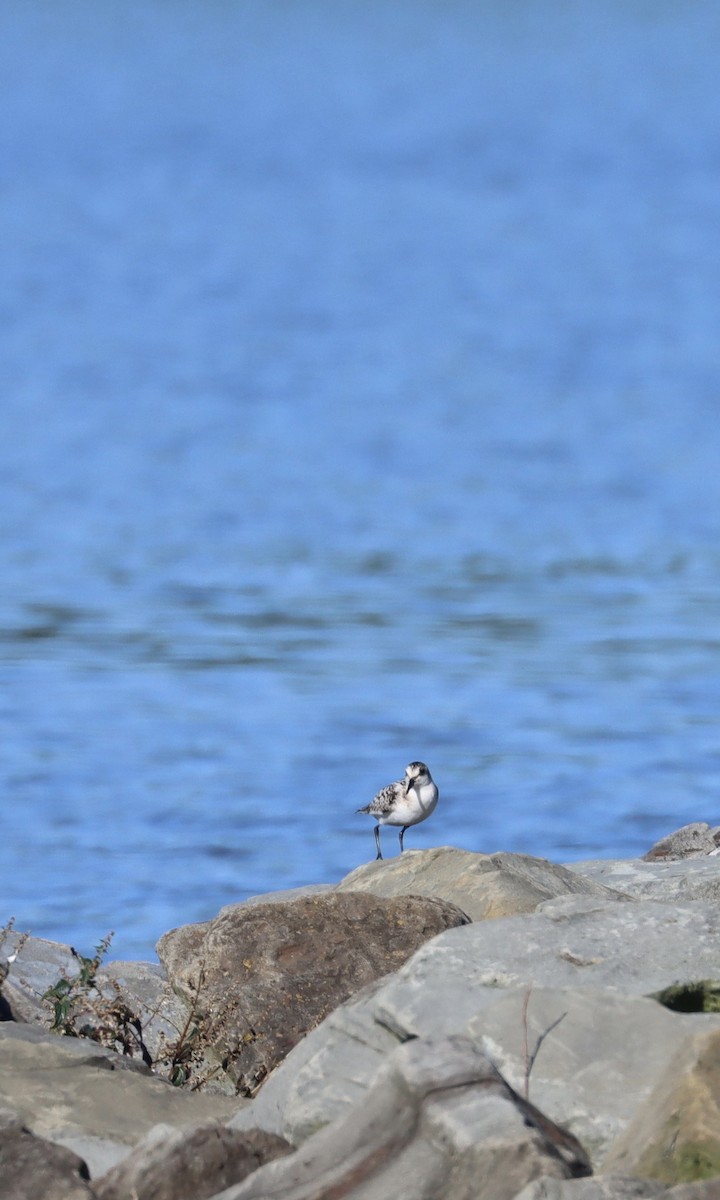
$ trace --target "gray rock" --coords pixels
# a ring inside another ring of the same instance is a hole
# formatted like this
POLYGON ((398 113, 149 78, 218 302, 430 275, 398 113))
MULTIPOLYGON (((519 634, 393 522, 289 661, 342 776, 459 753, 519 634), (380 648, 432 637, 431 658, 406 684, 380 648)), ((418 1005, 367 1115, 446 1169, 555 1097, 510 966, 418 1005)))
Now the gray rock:
POLYGON ((16 1111, 25 1126, 38 1136, 69 1145, 79 1138, 92 1150, 94 1138, 100 1141, 96 1163, 88 1153, 87 1159, 92 1172, 107 1169, 108 1156, 114 1145, 123 1154, 160 1120, 179 1128, 212 1118, 228 1119, 236 1110, 238 1102, 226 1097, 185 1092, 153 1076, 141 1063, 118 1055, 87 1040, 62 1037, 31 1026, 0 1023, 0 1103, 16 1111))
POLYGON ((384 1061, 400 1044, 399 1037, 375 1020, 371 998, 383 984, 382 980, 360 992, 350 1001, 335 1010, 299 1043, 269 1077, 255 1099, 232 1118, 229 1124, 238 1129, 261 1128, 284 1136, 296 1146, 350 1108, 364 1096, 371 1080, 384 1061))
POLYGON ((664 1195, 666 1200, 718 1200, 720 1196, 720 1175, 691 1183, 679 1184, 669 1189, 664 1195))
POLYGON ((336 890, 369 892, 381 896, 425 895, 438 897, 454 903, 476 921, 534 911, 539 903, 561 895, 580 894, 618 899, 617 893, 564 867, 527 855, 507 853, 483 854, 447 847, 423 851, 408 851, 392 859, 376 861, 360 866, 343 879, 336 890))
POLYGON ((416 1039, 396 1051, 378 1073, 366 1097, 346 1115, 310 1139, 294 1154, 260 1169, 244 1183, 226 1190, 215 1200, 321 1200, 330 1196, 338 1200, 477 1200, 480 1179, 483 1200, 512 1200, 526 1183, 542 1174, 562 1179, 589 1174, 588 1160, 577 1141, 516 1095, 482 1052, 468 1038, 458 1037, 443 1039, 416 1039))
POLYGON ((92 1180, 100 1178, 125 1158, 129 1152, 129 1147, 108 1137, 101 1137, 85 1134, 57 1132, 53 1134, 52 1140, 54 1144, 63 1146, 78 1156, 86 1163, 92 1180))
POLYGON ((35 997, 27 988, 20 985, 12 978, 6 978, 0 985, 0 1021, 11 1021, 47 1025, 47 1008, 40 999, 35 997))
POLYGON ((0 1056, 15 1069, 28 1061, 51 1070, 68 1067, 91 1065, 100 1069, 126 1072, 150 1078, 150 1071, 144 1064, 130 1057, 121 1056, 90 1039, 66 1037, 29 1024, 8 1022, 0 1024, 0 1056))
POLYGON ((0 1109, 0 1200, 74 1200, 92 1200, 94 1193, 88 1182, 89 1176, 86 1165, 81 1158, 67 1149, 33 1135, 14 1112, 0 1109))
POLYGON ((615 1175, 565 1181, 554 1179, 542 1178, 527 1185, 514 1200, 652 1200, 661 1196, 667 1198, 668 1194, 665 1186, 655 1181, 615 1175))
POLYGON ((608 860, 583 861, 567 864, 570 870, 593 882, 606 885, 635 899, 653 899, 663 902, 701 900, 720 901, 720 857, 705 857, 680 861, 608 860))
POLYGON ((579 897, 565 897, 542 904, 535 913, 472 925, 462 930, 450 930, 422 948, 389 980, 375 1001, 376 1018, 402 1037, 423 1032, 429 1014, 441 1008, 447 1011, 447 1021, 456 1025, 469 1019, 490 1000, 488 989, 527 986, 609 989, 626 994, 648 995, 681 980, 711 978, 717 969, 717 948, 720 931, 720 911, 717 906, 699 902, 681 906, 649 901, 616 903, 579 897))
MULTIPOLYGON (((334 886, 330 884, 315 884, 280 890, 275 892, 256 894, 242 901, 242 905, 272 903, 286 903, 301 898, 325 894, 334 890, 334 886)), ((220 915, 227 909, 234 910, 236 904, 225 906, 220 911, 220 915)))
MULTIPOLYGON (((100 965, 95 977, 96 988, 82 990, 72 1005, 72 1028, 96 1037, 106 1046, 152 1062, 159 1074, 164 1065, 168 1074, 171 1070, 173 1050, 187 1021, 187 1007, 171 988, 159 964, 118 961, 100 965)), ((79 976, 81 964, 70 946, 12 932, 4 940, 2 954, 15 956, 2 987, 2 994, 7 1004, 6 1019, 36 1024, 50 1029, 54 1016, 52 1001, 42 1001, 43 994, 64 978, 72 981, 79 976)))
POLYGON ((272 1069, 310 1029, 360 987, 400 966, 417 948, 440 931, 466 923, 467 917, 451 903, 428 897, 405 897, 400 901, 367 895, 331 893, 302 897, 289 903, 245 904, 226 908, 211 923, 174 930, 159 941, 158 950, 174 989, 197 1008, 209 1062, 219 1063, 243 1094, 251 1096, 272 1069))
POLYGON ((697 857, 715 853, 718 844, 714 832, 707 823, 698 822, 684 826, 656 842, 643 857, 645 861, 662 860, 679 860, 697 857))
POLYGON ((114 961, 98 973, 98 984, 105 996, 116 995, 140 1021, 139 1034, 144 1048, 151 1060, 155 1073, 163 1077, 172 1075, 178 1051, 178 1044, 187 1025, 188 1017, 187 1004, 174 991, 158 963, 114 961))
POLYGON ((231 1121, 238 1128, 256 1125, 300 1142, 358 1101, 380 1064, 398 1043, 412 1036, 444 1036, 468 1029, 476 1041, 482 1040, 511 1082, 520 1088, 525 1070, 522 1008, 532 983, 528 1012, 530 1043, 567 1012, 543 1042, 531 1075, 531 1096, 549 1115, 574 1129, 598 1163, 655 1085, 671 1051, 692 1041, 696 1031, 717 1028, 719 1017, 673 1014, 645 996, 676 979, 702 977, 716 962, 720 914, 715 906, 697 904, 680 907, 643 901, 625 905, 576 897, 550 902, 534 914, 475 924, 442 934, 420 949, 402 969, 338 1009, 305 1039, 268 1080, 255 1101, 231 1121))
POLYGON ((94 1184, 97 1200, 198 1200, 205 1200, 231 1185, 240 1182, 264 1164, 292 1152, 292 1148, 285 1140, 256 1130, 241 1134, 218 1122, 212 1122, 181 1131, 165 1125, 158 1125, 146 1135, 123 1161, 94 1184))
POLYGON ((70 946, 23 934, 12 929, 3 940, 0 955, 4 961, 13 956, 14 961, 7 963, 8 975, 1 988, 11 1008, 10 1019, 48 1025, 51 1018, 50 1008, 42 1002, 41 996, 62 977, 77 974, 78 964, 70 946))
MULTIPOLYGON (((602 991, 533 988, 506 992, 469 1022, 465 1032, 482 1046, 511 1084, 523 1093, 528 1080, 530 1099, 554 1120, 562 1124, 579 1138, 592 1159, 594 1170, 605 1170, 614 1146, 663 1084, 667 1088, 668 1060, 697 1062, 708 1048, 708 1038, 720 1039, 720 1016, 672 1013, 651 999, 602 991)), ((635 1163, 624 1163, 616 1169, 637 1176, 653 1175, 635 1163)))
POLYGON ((610 1148, 605 1160, 606 1169, 654 1178, 668 1185, 720 1176, 720 1030, 707 1024, 717 1018, 699 1016, 690 1019, 699 1023, 694 1039, 669 1047, 664 1071, 649 1095, 640 1103, 633 1119, 610 1148))
MULTIPOLYGON (((689 1055, 697 1054, 698 1040, 720 1028, 720 1017, 672 1013, 651 999, 603 991, 525 988, 490 991, 462 1032, 486 1052, 511 1085, 523 1095, 529 1067, 529 1096, 544 1112, 578 1136, 598 1170, 615 1140, 621 1135, 664 1076, 669 1056, 684 1048, 689 1055)), ((236 1129, 259 1125, 300 1143, 358 1102, 382 1062, 399 1042, 377 1019, 376 999, 382 1001, 382 989, 375 995, 343 1005, 291 1054, 269 1080, 253 1104, 230 1121, 236 1129)), ((447 1030, 447 1015, 439 1022, 428 1010, 423 1035, 432 1036, 440 1025, 447 1030)), ((452 1012, 455 996, 448 992, 445 1008, 452 1012)))
POLYGON ((664 1200, 720 1200, 720 1176, 693 1183, 677 1185, 668 1189, 660 1182, 617 1175, 607 1175, 588 1179, 564 1181, 544 1178, 535 1181, 522 1190, 515 1200, 653 1200, 660 1197, 664 1200))

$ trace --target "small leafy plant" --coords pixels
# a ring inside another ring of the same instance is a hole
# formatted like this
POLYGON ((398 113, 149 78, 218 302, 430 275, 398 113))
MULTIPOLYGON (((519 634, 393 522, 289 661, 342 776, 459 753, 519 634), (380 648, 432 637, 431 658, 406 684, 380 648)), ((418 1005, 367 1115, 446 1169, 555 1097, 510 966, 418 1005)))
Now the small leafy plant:
POLYGON ((112 931, 95 946, 95 954, 92 958, 81 955, 72 947, 71 952, 80 965, 79 973, 70 979, 64 975, 42 995, 42 999, 53 1005, 54 1015, 51 1030, 67 1036, 81 1036, 77 1023, 80 1007, 95 1004, 102 995, 96 981, 96 976, 114 935, 112 931))
POLYGON ((123 999, 115 982, 106 980, 102 986, 96 977, 114 935, 112 931, 99 942, 92 957, 80 955, 73 947, 71 952, 79 965, 79 972, 71 978, 64 974, 43 994, 42 999, 52 1005, 53 1017, 50 1030, 63 1036, 85 1037, 111 1049, 118 1049, 126 1056, 140 1055, 147 1066, 152 1067, 152 1060, 143 1039, 141 1020, 123 999))
MULTIPOLYGON (((192 993, 188 1014, 181 1027, 175 1027, 175 1038, 160 1033, 153 1058, 146 1044, 143 1022, 150 1028, 159 1010, 151 1010, 139 1001, 139 1012, 128 1003, 117 981, 100 971, 114 934, 111 932, 96 945, 94 954, 86 956, 70 948, 78 968, 75 974, 64 971, 52 986, 48 987, 41 998, 49 1007, 47 1028, 61 1036, 89 1039, 100 1045, 130 1057, 140 1057, 148 1068, 177 1087, 189 1086, 192 1090, 200 1090, 217 1075, 223 1073, 223 1065, 207 1063, 206 1053, 212 1042, 215 1025, 225 1014, 215 1014, 215 1022, 201 1007, 201 997, 205 982, 204 965, 192 985, 192 993)), ((0 989, 29 934, 23 934, 17 942, 14 953, 3 963, 0 959, 0 989)), ((14 923, 12 919, 0 931, 0 952, 5 941, 12 932, 14 923)))

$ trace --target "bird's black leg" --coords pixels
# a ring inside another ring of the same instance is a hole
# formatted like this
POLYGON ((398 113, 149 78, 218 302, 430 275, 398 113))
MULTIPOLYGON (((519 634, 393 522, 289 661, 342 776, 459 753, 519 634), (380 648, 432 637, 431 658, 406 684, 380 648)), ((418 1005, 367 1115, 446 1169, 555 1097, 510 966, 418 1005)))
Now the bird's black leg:
POLYGON ((380 828, 379 824, 375 826, 374 830, 377 849, 377 853, 376 860, 384 858, 381 851, 380 838, 379 834, 380 828))
POLYGON ((403 837, 406 830, 409 826, 404 826, 401 830, 399 835, 400 849, 401 854, 404 850, 403 841, 403 837))

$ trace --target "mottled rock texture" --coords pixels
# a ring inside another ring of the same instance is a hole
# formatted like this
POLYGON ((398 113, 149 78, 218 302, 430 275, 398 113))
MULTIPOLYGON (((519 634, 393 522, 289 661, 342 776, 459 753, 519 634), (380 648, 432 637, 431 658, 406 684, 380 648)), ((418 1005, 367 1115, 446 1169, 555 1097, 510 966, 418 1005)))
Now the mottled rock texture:
POLYGON ((259 1131, 237 1132, 218 1122, 211 1122, 182 1131, 163 1125, 154 1128, 121 1163, 94 1183, 97 1200, 205 1200, 232 1185, 242 1181, 259 1167, 279 1157, 290 1153, 293 1149, 284 1139, 259 1131))
POLYGON ((720 829, 711 827, 702 821, 684 826, 656 842, 643 857, 645 861, 662 860, 680 860, 714 854, 717 849, 720 838, 720 829))
POLYGON ((26 1128, 16 1113, 3 1109, 0 1112, 0 1200, 92 1200, 94 1194, 89 1183, 89 1174, 85 1162, 70 1150, 37 1137, 26 1128))
POLYGON ((533 911, 542 902, 559 896, 577 894, 619 899, 618 895, 602 884, 586 879, 565 867, 526 855, 507 853, 483 854, 447 847, 424 851, 408 851, 390 860, 374 861, 357 868, 340 882, 337 891, 362 891, 381 896, 398 896, 412 894, 433 896, 455 903, 475 921, 533 911))
POLYGON ((176 929, 161 939, 157 949, 174 988, 184 996, 188 1004, 197 1006, 209 1055, 235 1083, 240 1094, 253 1095, 268 1074, 307 1033, 353 993, 402 965, 419 947, 440 932, 466 924, 468 919, 454 904, 428 897, 408 896, 391 900, 361 893, 330 893, 282 903, 242 904, 226 908, 210 923, 176 929))

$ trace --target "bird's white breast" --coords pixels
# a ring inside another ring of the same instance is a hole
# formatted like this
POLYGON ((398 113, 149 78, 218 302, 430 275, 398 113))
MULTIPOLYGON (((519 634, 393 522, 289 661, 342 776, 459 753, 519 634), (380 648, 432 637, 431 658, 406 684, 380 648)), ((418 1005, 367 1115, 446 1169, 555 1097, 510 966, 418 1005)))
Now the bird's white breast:
POLYGON ((381 823, 386 824, 407 826, 419 823, 431 814, 435 809, 438 798, 438 790, 434 782, 430 781, 423 785, 413 785, 404 796, 398 796, 393 806, 392 811, 381 823))

